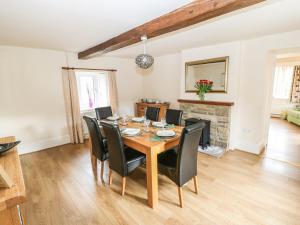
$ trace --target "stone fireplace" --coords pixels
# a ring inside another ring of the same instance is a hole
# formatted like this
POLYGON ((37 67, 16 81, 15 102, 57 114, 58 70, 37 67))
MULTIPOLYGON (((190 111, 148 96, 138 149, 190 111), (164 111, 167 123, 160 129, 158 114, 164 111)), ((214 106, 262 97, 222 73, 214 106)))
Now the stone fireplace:
POLYGON ((211 145, 218 146, 227 150, 229 145, 230 127, 231 112, 231 108, 234 103, 232 102, 227 102, 205 101, 189 100, 179 99, 178 101, 180 104, 180 109, 183 110, 183 120, 190 118, 194 118, 207 120, 211 120, 210 135, 210 141, 211 145))

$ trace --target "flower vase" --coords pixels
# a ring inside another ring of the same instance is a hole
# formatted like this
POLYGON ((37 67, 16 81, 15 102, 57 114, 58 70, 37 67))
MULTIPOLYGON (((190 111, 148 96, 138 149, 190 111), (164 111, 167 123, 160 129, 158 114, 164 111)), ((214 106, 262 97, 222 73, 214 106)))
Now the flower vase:
POLYGON ((205 97, 205 93, 203 92, 199 92, 198 94, 200 101, 204 101, 205 97))

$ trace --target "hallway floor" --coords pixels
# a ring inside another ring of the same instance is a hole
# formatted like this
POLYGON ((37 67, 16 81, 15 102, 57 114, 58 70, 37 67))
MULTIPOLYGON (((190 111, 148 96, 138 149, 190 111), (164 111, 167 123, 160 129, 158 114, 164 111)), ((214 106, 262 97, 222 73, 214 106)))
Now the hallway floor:
POLYGON ((300 127, 281 119, 276 118, 272 118, 270 123, 268 145, 266 150, 264 154, 265 157, 282 161, 287 162, 291 164, 300 166, 300 127))

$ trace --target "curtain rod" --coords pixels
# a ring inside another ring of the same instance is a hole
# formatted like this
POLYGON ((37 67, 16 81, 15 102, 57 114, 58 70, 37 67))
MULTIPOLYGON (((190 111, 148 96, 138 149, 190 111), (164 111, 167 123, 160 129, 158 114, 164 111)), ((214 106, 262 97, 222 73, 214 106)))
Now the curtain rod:
POLYGON ((96 71, 94 70, 99 71, 108 71, 115 72, 118 70, 114 69, 100 69, 86 68, 82 68, 68 67, 62 67, 62 69, 71 70, 77 69, 80 70, 92 70, 96 71))

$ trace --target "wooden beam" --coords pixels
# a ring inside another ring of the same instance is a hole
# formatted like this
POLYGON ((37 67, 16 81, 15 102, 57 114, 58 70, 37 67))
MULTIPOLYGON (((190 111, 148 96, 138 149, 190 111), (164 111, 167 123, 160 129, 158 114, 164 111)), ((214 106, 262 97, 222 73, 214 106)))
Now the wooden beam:
POLYGON ((98 52, 105 53, 119 49, 139 42, 142 35, 147 35, 148 39, 155 37, 174 31, 187 27, 224 14, 240 9, 265 1, 266 0, 196 0, 191 3, 177 9, 142 25, 132 29, 113 38, 79 53, 77 58, 81 59, 85 58, 93 54, 98 52))

